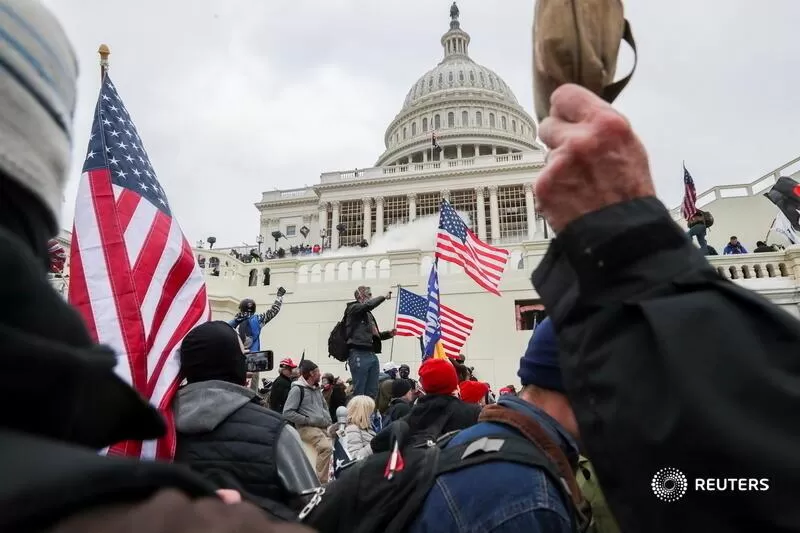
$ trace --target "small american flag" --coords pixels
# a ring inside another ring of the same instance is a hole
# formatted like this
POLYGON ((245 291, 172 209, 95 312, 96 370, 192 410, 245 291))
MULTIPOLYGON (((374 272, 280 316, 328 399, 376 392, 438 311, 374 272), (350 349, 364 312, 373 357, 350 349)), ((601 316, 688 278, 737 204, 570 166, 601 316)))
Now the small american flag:
MULTIPOLYGON (((421 337, 425 331, 428 306, 428 299, 405 289, 401 288, 399 292, 399 304, 397 318, 395 327, 399 336, 421 337)), ((458 355, 469 337, 474 325, 474 319, 440 303, 441 341, 447 355, 452 356, 458 355)))
POLYGON ((696 214, 698 210, 696 204, 696 191, 694 182, 691 175, 684 165, 683 169, 684 171, 684 194, 682 206, 682 215, 687 221, 696 214))
POLYGON ((170 404, 179 384, 179 345, 189 330, 210 319, 210 309, 203 277, 197 266, 192 250, 174 217, 133 121, 110 78, 105 76, 100 92, 76 204, 71 250, 71 280, 68 299, 81 313, 94 339, 115 349, 118 355, 115 371, 161 411, 168 425, 167 435, 158 441, 117 443, 108 450, 109 454, 168 460, 174 457, 175 445, 174 421, 170 404))
POLYGON ((439 227, 436 243, 436 258, 456 264, 464 268, 465 272, 484 289, 500 296, 499 287, 500 281, 509 259, 510 254, 508 250, 494 247, 480 240, 467 226, 447 200, 442 200, 440 212, 439 227))

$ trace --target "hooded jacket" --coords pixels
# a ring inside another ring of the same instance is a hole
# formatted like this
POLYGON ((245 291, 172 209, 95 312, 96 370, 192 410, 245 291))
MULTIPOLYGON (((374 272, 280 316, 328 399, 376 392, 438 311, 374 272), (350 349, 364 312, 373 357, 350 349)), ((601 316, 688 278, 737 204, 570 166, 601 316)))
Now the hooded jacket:
POLYGON ((176 462, 184 463, 221 487, 239 490, 249 500, 282 518, 291 518, 275 512, 273 501, 288 505, 297 495, 318 485, 316 476, 307 459, 298 434, 280 415, 260 405, 260 397, 251 389, 223 381, 212 380, 189 384, 179 390, 175 406, 175 416, 178 439, 176 462))
POLYGON ((318 387, 311 387, 302 376, 292 383, 288 397, 285 404, 283 414, 286 419, 297 427, 316 427, 325 430, 331 425, 332 421, 330 413, 324 399, 322 390, 318 387))

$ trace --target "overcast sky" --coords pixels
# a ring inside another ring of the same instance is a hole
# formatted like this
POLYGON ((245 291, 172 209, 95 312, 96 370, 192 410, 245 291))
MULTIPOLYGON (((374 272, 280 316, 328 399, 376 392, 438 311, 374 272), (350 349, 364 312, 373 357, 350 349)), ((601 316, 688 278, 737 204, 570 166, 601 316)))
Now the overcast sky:
MULTIPOLYGON (((67 190, 63 226, 71 227, 76 190, 99 86, 97 47, 101 42, 111 45, 112 78, 133 117, 175 213, 191 242, 215 235, 220 246, 254 242, 259 228, 255 204, 262 191, 316 184, 321 172, 372 166, 384 149, 383 135, 415 80, 441 60, 440 36, 448 29, 450 0, 45 0, 57 13, 75 45, 81 68, 72 178, 67 190)), ((616 106, 629 117, 647 147, 660 197, 672 207, 682 196, 681 160, 685 160, 701 191, 718 184, 749 182, 800 154, 800 104, 797 23, 800 18, 800 0, 771 0, 760 4, 745 0, 651 0, 626 3, 641 56, 636 76, 616 106)), ((527 111, 533 113, 530 75, 532 0, 461 0, 461 26, 472 36, 471 57, 503 76, 527 111)))

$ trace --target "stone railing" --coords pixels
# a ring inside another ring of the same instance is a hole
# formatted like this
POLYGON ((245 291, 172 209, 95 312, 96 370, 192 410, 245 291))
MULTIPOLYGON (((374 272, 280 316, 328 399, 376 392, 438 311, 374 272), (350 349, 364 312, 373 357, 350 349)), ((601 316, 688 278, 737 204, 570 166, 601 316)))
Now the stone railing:
MULTIPOLYGON (((800 169, 800 156, 792 160, 747 184, 739 184, 715 186, 703 192, 697 196, 696 205, 701 208, 706 205, 720 199, 736 197, 747 197, 761 194, 774 185, 779 177, 797 174, 800 169)), ((681 207, 679 206, 669 210, 675 219, 681 218, 681 207)))
POLYGON ((262 193, 262 202, 271 202, 285 200, 293 200, 302 198, 315 199, 317 196, 313 189, 308 187, 304 188, 278 191, 267 191, 262 193))
POLYGON ((709 257, 709 261, 723 278, 739 281, 759 279, 779 278, 796 279, 796 268, 800 268, 800 249, 770 253, 752 253, 746 254, 709 257))
POLYGON ((469 158, 455 159, 446 159, 439 161, 433 161, 354 170, 350 171, 322 173, 321 178, 322 184, 365 179, 376 179, 390 176, 411 175, 418 173, 434 173, 438 171, 446 171, 461 168, 478 168, 495 166, 499 164, 514 164, 543 162, 542 152, 532 151, 496 155, 488 155, 469 158))

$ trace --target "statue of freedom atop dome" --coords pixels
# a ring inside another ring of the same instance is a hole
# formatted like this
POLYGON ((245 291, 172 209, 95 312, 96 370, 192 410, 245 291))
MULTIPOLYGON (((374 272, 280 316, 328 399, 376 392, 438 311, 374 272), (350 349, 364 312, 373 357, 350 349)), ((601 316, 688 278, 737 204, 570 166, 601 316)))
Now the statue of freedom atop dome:
POLYGON ((451 19, 456 20, 459 18, 460 12, 456 2, 454 1, 450 9, 450 15, 451 19))

